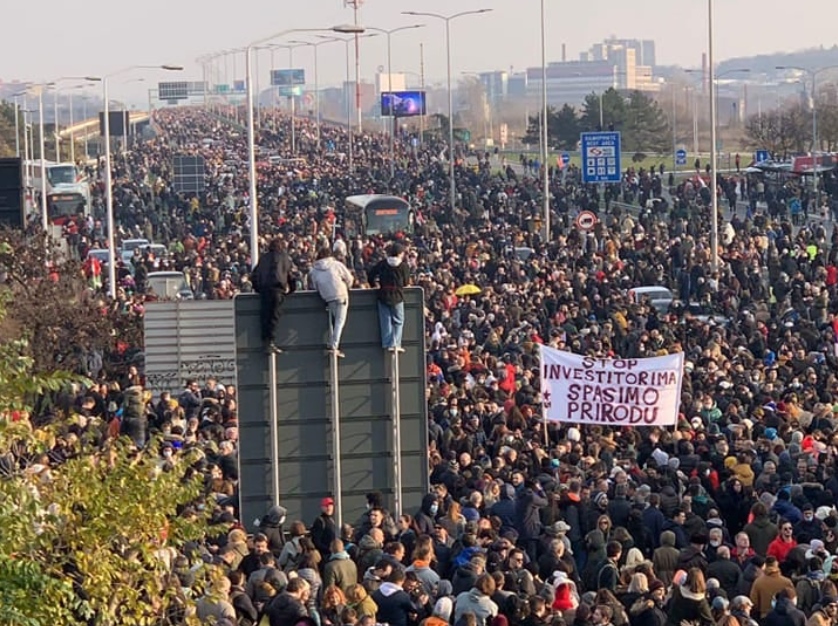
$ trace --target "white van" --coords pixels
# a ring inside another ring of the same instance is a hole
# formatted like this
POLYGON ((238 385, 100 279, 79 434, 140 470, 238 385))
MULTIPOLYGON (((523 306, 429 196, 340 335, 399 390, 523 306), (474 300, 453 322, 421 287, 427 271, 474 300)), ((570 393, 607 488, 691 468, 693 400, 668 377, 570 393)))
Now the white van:
POLYGON ((173 299, 190 300, 194 299, 194 294, 186 279, 184 273, 175 271, 150 272, 147 277, 147 288, 161 299, 173 299))

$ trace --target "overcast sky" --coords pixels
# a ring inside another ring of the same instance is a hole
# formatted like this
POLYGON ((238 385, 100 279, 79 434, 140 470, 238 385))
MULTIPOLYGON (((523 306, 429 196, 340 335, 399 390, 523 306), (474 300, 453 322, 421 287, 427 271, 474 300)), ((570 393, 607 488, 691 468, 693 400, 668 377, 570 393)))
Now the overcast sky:
MULTIPOLYGON (((201 80, 200 68, 194 59, 203 53, 241 46, 285 29, 327 27, 352 21, 352 10, 344 7, 343 0, 145 0, 83 0, 71 4, 63 0, 41 0, 37 2, 15 2, 0 41, 0 80, 47 80, 66 75, 109 73, 133 64, 174 63, 186 66, 181 79, 201 80), (124 6, 134 7, 131 13, 124 12, 124 6)), ((401 11, 411 10, 444 13, 484 8, 494 9, 490 14, 462 18, 452 22, 453 73, 513 68, 517 70, 540 64, 539 0, 366 0, 361 9, 361 24, 385 29, 425 21, 427 27, 393 36, 393 69, 420 72, 420 43, 424 43, 426 82, 432 83, 445 78, 444 31, 442 21, 400 15, 401 11)), ((560 60, 562 42, 567 45, 568 59, 574 59, 592 44, 609 36, 656 40, 658 63, 698 67, 707 37, 707 2, 703 0, 548 0, 548 60, 560 60)), ((716 59, 835 44, 838 4, 832 0, 716 0, 716 59)), ((339 84, 345 74, 345 57, 342 45, 320 47, 321 85, 339 84)), ((377 67, 386 64, 386 37, 378 37, 362 42, 362 75, 370 81, 377 67)), ((146 76, 146 85, 112 83, 113 98, 119 98, 119 90, 140 93, 160 80, 175 80, 177 75, 148 73, 130 76, 146 76)), ((311 51, 296 51, 295 64, 312 76, 311 51)), ((243 62, 239 56, 237 78, 244 78, 243 62)), ((261 68, 267 77, 268 57, 265 53, 261 68)), ((305 39, 303 33, 288 38, 305 39)))

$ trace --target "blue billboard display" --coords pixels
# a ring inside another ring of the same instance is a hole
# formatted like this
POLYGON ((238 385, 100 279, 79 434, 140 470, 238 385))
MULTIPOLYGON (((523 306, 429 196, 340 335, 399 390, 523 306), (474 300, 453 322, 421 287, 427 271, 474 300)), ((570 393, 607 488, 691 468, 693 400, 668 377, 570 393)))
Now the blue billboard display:
POLYGON ((394 92, 382 92, 381 97, 381 115, 387 117, 406 117, 421 116, 426 114, 426 93, 423 91, 398 91, 394 92))
POLYGON ((281 70, 271 70, 271 86, 288 86, 305 85, 305 69, 283 69, 281 70))

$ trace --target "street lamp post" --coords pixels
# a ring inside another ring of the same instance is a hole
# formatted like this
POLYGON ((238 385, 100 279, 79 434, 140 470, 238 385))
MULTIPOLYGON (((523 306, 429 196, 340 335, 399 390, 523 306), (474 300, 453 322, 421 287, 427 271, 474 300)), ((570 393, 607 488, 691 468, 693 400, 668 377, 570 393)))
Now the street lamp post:
MULTIPOLYGON (((367 27, 367 30, 377 32, 386 35, 387 41, 387 62, 388 72, 387 91, 392 93, 392 65, 391 42, 391 36, 395 33, 402 31, 420 28, 424 28, 425 24, 413 24, 391 29, 384 29, 367 27)), ((395 172, 395 146, 394 137, 396 129, 396 118, 393 111, 391 111, 392 122, 389 141, 390 163, 390 178, 393 179, 395 172)))
POLYGON ((112 299, 116 299, 116 257, 115 250, 116 240, 115 236, 116 226, 114 217, 113 200, 111 148, 109 96, 108 86, 109 78, 134 70, 148 69, 172 71, 180 71, 183 67, 171 65, 135 65, 116 72, 111 73, 100 78, 90 76, 88 80, 98 81, 102 83, 103 95, 103 117, 105 153, 105 178, 106 210, 108 237, 108 277, 109 283, 108 287, 109 295, 112 299))
POLYGON ((290 44, 296 44, 300 46, 309 46, 313 48, 314 80, 315 110, 315 118, 316 140, 318 151, 320 150, 321 144, 321 117, 320 100, 319 85, 318 52, 319 46, 336 41, 340 40, 331 38, 318 42, 291 41, 290 44))
MULTIPOLYGON (((548 113, 547 80, 546 41, 546 13, 545 0, 541 0, 540 6, 541 28, 541 106, 542 110, 541 119, 541 135, 542 153, 541 157, 543 170, 543 217, 545 242, 549 242, 551 230, 549 168, 547 163, 549 150, 548 143, 548 113)), ((545 439, 547 434, 545 429, 545 439)), ((600 112, 602 108, 600 104, 600 112)))
POLYGON ((708 0, 708 51, 710 94, 710 129, 711 157, 710 161, 711 171, 710 175, 711 207, 711 266, 714 277, 714 284, 718 286, 719 258, 718 250, 719 240, 718 207, 717 180, 717 130, 716 126, 717 106, 716 99, 717 87, 715 79, 714 48, 714 0, 708 0))
POLYGON ((838 64, 814 69, 810 69, 794 66, 776 66, 776 70, 791 70, 800 71, 808 74, 811 80, 812 122, 812 143, 813 175, 813 181, 815 200, 817 210, 819 203, 819 185, 817 167, 818 166, 816 153, 819 142, 817 120, 817 106, 816 79, 817 75, 825 71, 838 68, 838 64))
POLYGON ((359 26, 336 26, 329 29, 288 29, 260 39, 251 43, 245 48, 246 66, 247 131, 248 149, 249 182, 251 231, 250 235, 251 261, 254 265, 258 262, 259 254, 259 239, 258 216, 257 182, 255 148, 254 109, 254 89, 252 59, 252 53, 254 48, 286 35, 303 32, 320 32, 328 30, 335 32, 363 32, 363 28, 359 26))
MULTIPOLYGON (((323 35, 317 35, 317 37, 323 39, 323 43, 338 42, 343 43, 345 48, 346 68, 346 72, 343 92, 345 97, 346 128, 348 137, 348 165, 350 174, 354 173, 354 135, 352 119, 353 115, 353 109, 352 98, 347 90, 351 82, 351 69, 350 44, 354 42, 355 37, 348 38, 330 37, 323 35)), ((360 34, 358 38, 367 38, 376 37, 377 33, 360 34)))
POLYGON ((451 67, 450 22, 455 19, 471 15, 476 15, 491 12, 492 9, 485 8, 476 10, 461 12, 447 16, 435 13, 411 11, 401 12, 405 15, 428 17, 444 21, 445 25, 448 103, 449 149, 450 202, 452 213, 455 208, 456 202, 455 157, 454 153, 453 112, 453 99, 451 67))

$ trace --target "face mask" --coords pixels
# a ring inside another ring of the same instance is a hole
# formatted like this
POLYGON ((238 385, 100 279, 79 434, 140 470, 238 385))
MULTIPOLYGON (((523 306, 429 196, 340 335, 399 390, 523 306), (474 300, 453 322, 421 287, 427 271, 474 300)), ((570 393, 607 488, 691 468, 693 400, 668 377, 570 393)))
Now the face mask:
POLYGON ((453 409, 453 407, 450 411, 450 413, 452 417, 456 417, 459 413, 458 409, 453 409))
POLYGON ((438 512, 438 504, 434 504, 429 507, 429 512, 431 516, 436 516, 438 512))
POLYGON ((814 517, 812 514, 805 514, 804 517, 804 519, 808 522, 812 521, 814 517))
POLYGON ((400 265, 402 260, 401 257, 389 257, 388 255, 387 259, 387 263, 392 267, 396 267, 400 265))
POLYGON ((712 547, 719 547, 721 544, 721 542, 716 540, 712 540, 709 542, 712 547))

